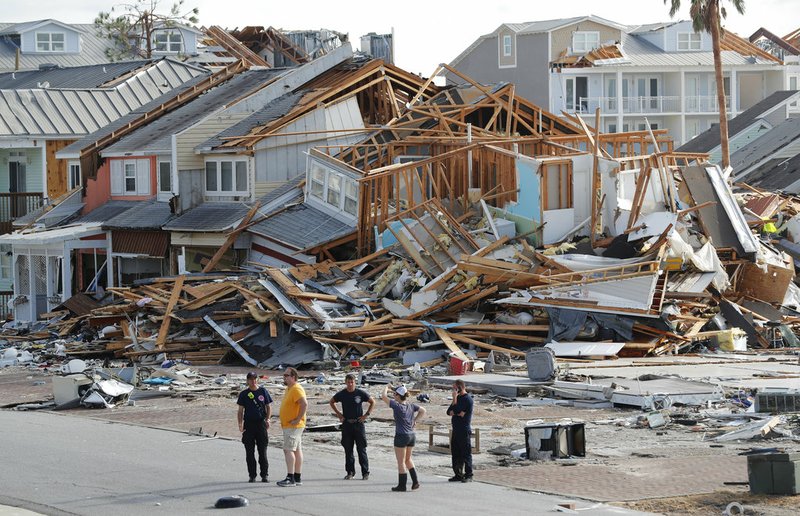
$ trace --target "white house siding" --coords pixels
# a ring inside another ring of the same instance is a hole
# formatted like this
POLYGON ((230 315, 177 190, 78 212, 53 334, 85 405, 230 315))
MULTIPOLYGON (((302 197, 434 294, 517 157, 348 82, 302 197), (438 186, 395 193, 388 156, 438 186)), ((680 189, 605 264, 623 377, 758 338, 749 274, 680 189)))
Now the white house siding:
POLYGON ((178 171, 204 169, 204 155, 195 153, 195 147, 213 137, 229 127, 242 120, 251 113, 231 113, 227 112, 223 115, 213 115, 187 129, 176 136, 177 167, 178 171))
POLYGON ((265 193, 288 180, 305 173, 306 163, 306 152, 313 147, 331 145, 351 145, 363 139, 364 135, 364 125, 356 99, 352 97, 350 99, 315 110, 296 120, 281 130, 287 136, 273 136, 260 141, 255 148, 256 186, 256 196, 261 192, 265 193), (356 130, 352 133, 342 133, 343 129, 356 130), (326 129, 335 132, 325 133, 326 129))
POLYGON ((27 54, 31 54, 36 53, 42 55, 52 54, 54 55, 79 53, 80 49, 80 33, 74 30, 66 28, 62 25, 49 23, 20 34, 21 51, 27 54), (37 49, 35 36, 37 32, 60 33, 64 33, 65 37, 65 52, 37 52, 37 49))

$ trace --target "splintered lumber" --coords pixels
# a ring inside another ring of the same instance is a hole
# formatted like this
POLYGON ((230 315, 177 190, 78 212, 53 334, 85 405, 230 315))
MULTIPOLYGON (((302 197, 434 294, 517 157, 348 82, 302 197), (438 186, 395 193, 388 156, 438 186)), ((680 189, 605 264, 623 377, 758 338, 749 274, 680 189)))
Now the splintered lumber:
POLYGON ((511 354, 512 355, 524 357, 525 356, 525 352, 509 349, 479 341, 465 336, 453 333, 455 334, 451 334, 453 339, 457 340, 466 344, 470 344, 484 349, 498 351, 511 354))
POLYGON ((180 296, 185 278, 185 276, 181 275, 175 281, 173 288, 160 329, 159 330, 156 342, 156 348, 163 349, 169 329, 171 320, 171 313, 177 302, 180 296))
POLYGON ((463 361, 468 361, 469 359, 467 356, 459 347, 454 341, 446 330, 442 328, 436 327, 435 331, 437 335, 443 342, 448 349, 457 357, 463 361))
POLYGON ((201 297, 183 305, 182 304, 181 310, 192 310, 206 306, 211 303, 230 294, 236 290, 234 286, 226 282, 223 283, 216 289, 211 294, 201 297))
POLYGON ((225 253, 235 241, 241 232, 247 229, 248 225, 260 207, 260 201, 257 201, 251 208, 239 224, 227 237, 225 241, 222 245, 216 252, 205 266, 202 272, 207 273, 213 270, 225 253))

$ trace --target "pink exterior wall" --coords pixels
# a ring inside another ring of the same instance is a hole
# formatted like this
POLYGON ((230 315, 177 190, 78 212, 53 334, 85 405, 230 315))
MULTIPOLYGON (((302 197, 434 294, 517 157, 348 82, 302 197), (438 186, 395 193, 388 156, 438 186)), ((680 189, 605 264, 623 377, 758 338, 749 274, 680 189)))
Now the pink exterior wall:
POLYGON ((98 170, 96 178, 87 180, 84 201, 85 205, 81 214, 86 214, 100 206, 109 200, 148 200, 157 196, 157 159, 154 155, 147 157, 125 158, 107 158, 98 170), (145 196, 111 196, 110 191, 110 162, 115 159, 123 160, 128 159, 148 159, 150 162, 150 167, 151 195, 145 196))

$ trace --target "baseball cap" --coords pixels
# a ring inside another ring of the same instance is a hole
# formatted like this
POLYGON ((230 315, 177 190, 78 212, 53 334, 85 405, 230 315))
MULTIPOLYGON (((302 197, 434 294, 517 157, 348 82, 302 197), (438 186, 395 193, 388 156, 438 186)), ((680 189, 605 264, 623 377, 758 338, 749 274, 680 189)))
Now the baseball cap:
POLYGON ((395 393, 399 394, 397 395, 403 396, 408 392, 405 386, 403 385, 401 385, 395 389, 395 393))
POLYGON ((246 377, 247 379, 258 378, 258 374, 256 372, 252 371, 251 371, 247 373, 246 377))

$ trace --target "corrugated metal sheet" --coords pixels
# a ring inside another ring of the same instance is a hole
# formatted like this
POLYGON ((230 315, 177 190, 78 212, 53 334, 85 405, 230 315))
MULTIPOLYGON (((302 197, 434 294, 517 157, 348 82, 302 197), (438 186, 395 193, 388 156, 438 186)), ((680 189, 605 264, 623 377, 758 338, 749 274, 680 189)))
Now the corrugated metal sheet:
POLYGON ((249 206, 242 203, 226 202, 208 202, 196 207, 164 225, 162 229, 173 231, 199 232, 208 231, 221 231, 232 228, 236 223, 244 217, 249 210, 249 206))
POLYGON ((169 244, 169 233, 164 231, 127 231, 112 231, 112 250, 116 253, 122 253, 146 255, 152 257, 162 258, 165 257, 169 244))
POLYGON ((169 203, 155 201, 143 201, 139 202, 129 209, 107 220, 103 225, 103 229, 131 229, 136 230, 159 229, 176 216, 170 210, 169 203))
POLYGON ((50 89, 61 88, 98 88, 109 82, 150 63, 142 60, 112 63, 46 70, 35 70, 0 73, 0 89, 25 89, 41 87, 39 84, 48 83, 50 89))
POLYGON ((112 88, 94 89, 33 89, 0 90, 0 136, 59 137, 74 137, 86 135, 95 131, 126 114, 163 96, 165 92, 181 87, 185 82, 209 74, 202 69, 167 59, 161 59, 112 88), (166 69, 176 72, 175 76, 182 82, 170 83, 157 82, 161 76, 160 69, 166 69))
MULTIPOLYGON (((712 52, 666 52, 635 35, 629 34, 623 34, 622 49, 629 61, 623 64, 615 65, 621 67, 695 67, 699 66, 714 67, 712 52)), ((723 66, 740 66, 769 65, 777 67, 782 66, 772 61, 760 57, 750 58, 734 51, 728 51, 722 50, 721 55, 723 66)))

